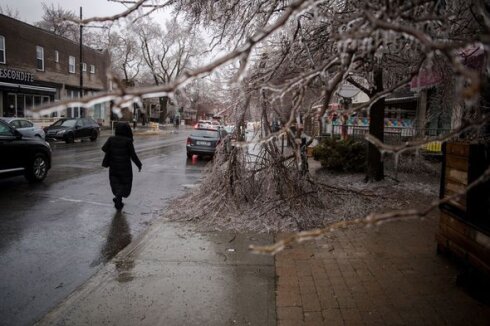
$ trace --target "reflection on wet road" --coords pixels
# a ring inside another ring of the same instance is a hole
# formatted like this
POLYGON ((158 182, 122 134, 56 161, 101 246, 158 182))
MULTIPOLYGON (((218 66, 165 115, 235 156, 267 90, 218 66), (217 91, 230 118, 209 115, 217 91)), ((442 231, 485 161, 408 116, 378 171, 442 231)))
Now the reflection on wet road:
POLYGON ((165 208, 169 200, 185 191, 185 187, 199 182, 202 170, 209 161, 201 160, 186 163, 185 144, 187 132, 182 131, 178 133, 156 136, 140 136, 135 139, 135 147, 144 167, 140 174, 134 167, 133 189, 122 212, 117 214, 113 207, 112 196, 108 180, 108 171, 101 167, 102 153, 100 149, 107 137, 102 137, 95 142, 77 142, 73 144, 58 143, 53 145, 53 167, 44 183, 37 185, 27 184, 22 177, 0 180, 0 294, 0 325, 30 325, 85 281, 130 242, 139 236, 165 208))
POLYGON ((124 212, 120 211, 116 211, 113 216, 109 231, 107 235, 106 241, 101 249, 100 255, 91 263, 91 267, 99 265, 101 263, 106 263, 112 259, 117 253, 123 249, 129 244, 131 243, 132 237, 128 223, 126 218, 124 212))

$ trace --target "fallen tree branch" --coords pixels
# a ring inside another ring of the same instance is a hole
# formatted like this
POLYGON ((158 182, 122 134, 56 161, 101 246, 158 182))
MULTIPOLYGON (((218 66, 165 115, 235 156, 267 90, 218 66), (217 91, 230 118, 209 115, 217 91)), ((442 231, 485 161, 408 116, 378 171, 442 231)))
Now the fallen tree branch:
POLYGON ((421 218, 427 216, 429 213, 440 205, 463 197, 467 192, 475 187, 484 183, 490 178, 490 166, 479 178, 474 181, 465 189, 457 193, 434 202, 423 210, 412 209, 393 211, 382 213, 372 213, 364 217, 346 221, 335 222, 329 225, 324 228, 299 232, 289 236, 269 246, 260 246, 250 245, 249 248, 253 253, 275 255, 291 244, 319 238, 337 230, 359 225, 361 226, 378 225, 387 222, 391 222, 415 218, 421 218))

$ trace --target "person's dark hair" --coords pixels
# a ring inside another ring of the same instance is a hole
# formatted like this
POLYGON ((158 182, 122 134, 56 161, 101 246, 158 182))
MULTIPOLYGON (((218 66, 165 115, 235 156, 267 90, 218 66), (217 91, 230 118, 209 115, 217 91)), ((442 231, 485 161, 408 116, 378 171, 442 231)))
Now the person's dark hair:
POLYGON ((127 137, 133 140, 133 134, 131 128, 128 123, 124 122, 120 122, 116 124, 115 131, 115 135, 118 136, 127 137))

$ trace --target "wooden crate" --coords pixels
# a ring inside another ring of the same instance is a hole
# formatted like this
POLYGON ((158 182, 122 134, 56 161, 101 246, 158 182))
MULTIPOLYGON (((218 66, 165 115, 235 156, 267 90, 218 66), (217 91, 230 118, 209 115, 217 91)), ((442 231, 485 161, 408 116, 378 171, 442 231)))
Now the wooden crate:
POLYGON ((439 251, 448 251, 467 262, 473 266, 490 274, 490 236, 474 226, 446 212, 441 212, 439 226, 439 230, 436 236, 439 251))
MULTIPOLYGON (((448 143, 443 145, 443 153, 444 157, 441 177, 440 198, 446 198, 462 192, 473 182, 479 178, 488 167, 490 163, 489 146, 481 144, 459 143, 448 143)), ((471 222, 490 232, 490 202, 489 198, 490 194, 490 182, 486 183, 473 188, 463 195, 448 202, 440 206, 441 210, 446 210, 463 219, 471 222)))

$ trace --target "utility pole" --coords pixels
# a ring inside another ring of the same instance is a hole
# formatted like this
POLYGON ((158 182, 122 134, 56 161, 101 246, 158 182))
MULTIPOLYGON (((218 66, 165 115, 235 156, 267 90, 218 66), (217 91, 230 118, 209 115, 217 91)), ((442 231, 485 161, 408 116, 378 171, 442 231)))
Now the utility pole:
POLYGON ((79 63, 80 83, 80 98, 83 97, 83 26, 81 22, 82 20, 82 7, 80 7, 80 20, 79 29, 80 33, 79 40, 79 58, 80 62, 79 63))

